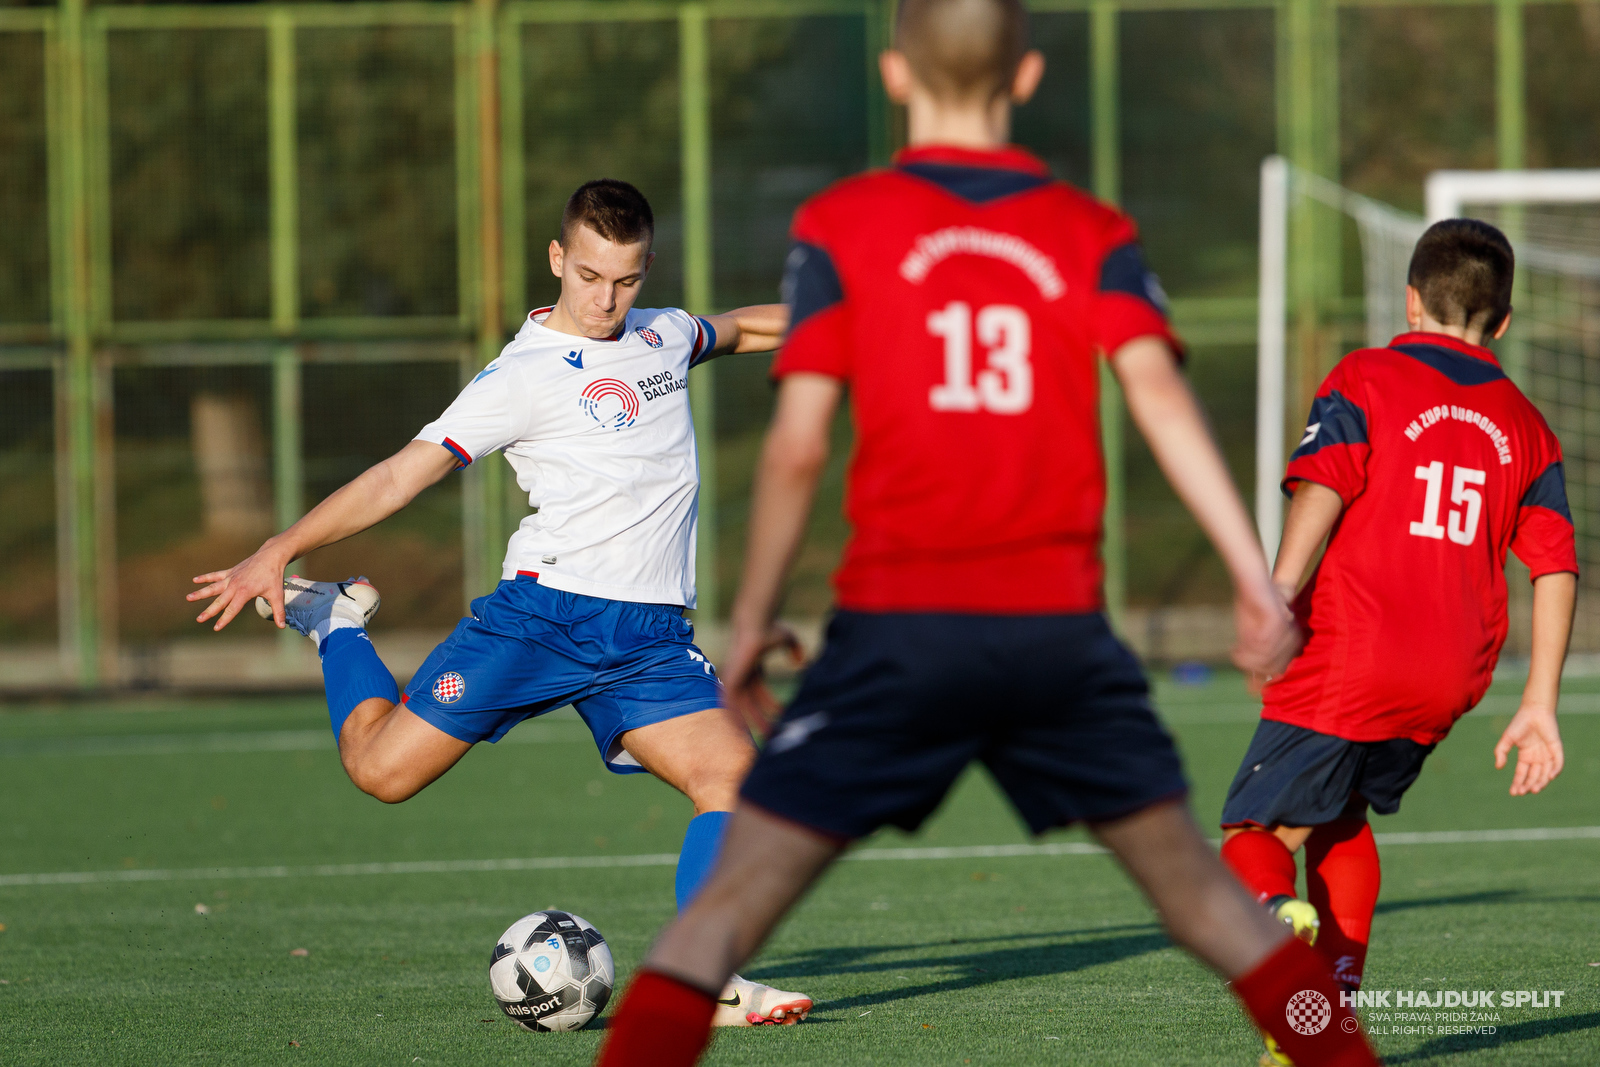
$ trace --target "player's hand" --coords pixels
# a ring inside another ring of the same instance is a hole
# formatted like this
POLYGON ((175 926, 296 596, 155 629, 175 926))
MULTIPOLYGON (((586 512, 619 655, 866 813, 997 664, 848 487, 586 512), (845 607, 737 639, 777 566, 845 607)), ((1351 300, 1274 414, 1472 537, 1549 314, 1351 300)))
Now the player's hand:
POLYGON ((1262 687, 1283 673, 1291 659, 1299 652, 1303 642, 1303 636, 1285 598, 1271 585, 1264 581, 1257 586, 1242 589, 1236 594, 1234 605, 1236 640, 1231 656, 1233 663, 1244 673, 1251 691, 1259 693, 1262 687))
POLYGON ((1509 795, 1518 796, 1538 793, 1560 773, 1564 765, 1564 753, 1554 708, 1540 705, 1523 704, 1502 735, 1495 749, 1495 766, 1497 770, 1504 768, 1513 745, 1517 748, 1517 762, 1509 795))
POLYGON ((188 594, 186 600, 193 602, 209 598, 215 598, 197 618, 197 622, 204 623, 216 617, 213 631, 220 631, 229 624, 238 613, 260 596, 272 605, 274 622, 281 630, 285 625, 283 594, 283 571, 292 558, 274 544, 276 539, 271 539, 247 559, 229 570, 212 572, 195 577, 192 582, 203 587, 188 594))
POLYGON ((728 647, 719 672, 729 706, 738 712, 752 730, 764 737, 782 713, 781 705, 766 684, 763 662, 768 653, 785 649, 796 667, 804 663, 804 653, 797 636, 785 626, 774 622, 763 629, 736 624, 732 628, 728 647))

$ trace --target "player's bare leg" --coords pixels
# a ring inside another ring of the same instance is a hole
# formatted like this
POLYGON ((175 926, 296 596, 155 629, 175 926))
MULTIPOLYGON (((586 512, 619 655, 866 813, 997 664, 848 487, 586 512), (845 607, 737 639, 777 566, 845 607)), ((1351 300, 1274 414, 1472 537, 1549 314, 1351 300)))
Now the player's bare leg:
POLYGON ((1093 832, 1116 855, 1159 912, 1173 939, 1230 980, 1253 969, 1285 940, 1286 932, 1255 902, 1222 863, 1199 831, 1182 800, 1152 806, 1113 822, 1094 825, 1093 832))
POLYGON ((843 848, 842 842, 821 835, 744 803, 734 811, 715 869, 697 896, 662 934, 623 999, 599 1061, 604 1066, 661 1062, 662 1040, 671 1043, 673 1061, 691 1059, 704 1044, 714 1017, 705 998, 715 998, 733 973, 757 952, 778 922, 843 848), (693 1021, 685 1016, 700 1011, 693 1021))
MULTIPOLYGON (((334 719, 341 760, 352 781, 363 791, 389 804, 408 799, 448 770, 472 745, 454 738, 399 705, 393 679, 377 657, 364 630, 381 605, 379 593, 364 576, 339 582, 319 582, 291 575, 282 585, 284 623, 315 642, 327 668, 328 649, 353 635, 362 673, 370 673, 366 686, 354 690, 359 696, 387 690, 394 697, 374 696, 359 700, 343 692, 349 709, 342 720, 334 719)), ((273 606, 263 597, 256 598, 256 612, 265 618, 273 617, 273 606)), ((330 690, 330 712, 337 699, 330 690)))
POLYGON ((717 989, 760 948, 778 922, 841 851, 844 844, 744 803, 735 810, 716 866, 701 892, 675 922, 668 926, 646 959, 646 966, 706 990, 717 989))
MULTIPOLYGON (((710 881, 676 923, 669 927, 648 957, 647 964, 706 988, 718 988, 723 980, 752 958, 777 924, 842 849, 841 843, 745 804, 735 811, 721 857, 710 881)), ((785 1021, 798 1022, 810 1008, 810 1004, 785 1021)))
POLYGON ((1377 1062, 1358 1033, 1342 1030, 1350 1011, 1338 1003, 1338 989, 1322 960, 1254 902, 1205 841, 1182 800, 1155 805, 1116 821, 1092 826, 1093 833, 1115 854, 1154 905, 1173 939, 1227 978, 1266 1036, 1269 1058, 1261 1062, 1364 1064, 1377 1062), (1322 998, 1331 1014, 1326 1027, 1312 1035, 1332 1034, 1331 1040, 1314 1044, 1286 1024, 1284 1002, 1308 989, 1322 998))
POLYGON ((381 698, 372 698, 356 706, 342 727, 339 739, 340 760, 353 783, 361 790, 386 803, 398 803, 410 798, 450 769, 473 745, 448 735, 404 707, 381 698))
MULTIPOLYGON (((648 771, 686 795, 695 805, 696 821, 691 824, 680 859, 678 885, 681 910, 703 890, 706 866, 695 870, 696 859, 691 853, 700 851, 700 862, 707 863, 717 854, 715 843, 695 842, 697 823, 712 822, 707 831, 719 835, 737 801, 738 790, 757 754, 747 729, 735 711, 718 707, 635 729, 622 735, 622 745, 648 771)), ((731 973, 716 988, 720 989, 713 1025, 736 1026, 794 1023, 803 1020, 813 1003, 809 996, 749 981, 731 973)))
POLYGON ((694 805, 696 813, 734 810, 739 789, 757 754, 747 729, 732 710, 717 707, 627 731, 619 738, 624 749, 655 777, 683 793, 694 805))

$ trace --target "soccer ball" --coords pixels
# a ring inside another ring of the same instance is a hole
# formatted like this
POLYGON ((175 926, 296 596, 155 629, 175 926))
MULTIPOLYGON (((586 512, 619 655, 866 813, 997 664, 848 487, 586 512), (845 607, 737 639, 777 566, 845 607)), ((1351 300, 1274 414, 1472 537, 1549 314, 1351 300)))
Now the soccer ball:
POLYGON ((581 1029, 606 1006, 614 985, 614 966, 610 951, 598 929, 579 917, 559 910, 545 910, 521 918, 500 937, 492 952, 489 970, 492 991, 502 1011, 522 1028, 533 1032, 566 1031, 581 1029))

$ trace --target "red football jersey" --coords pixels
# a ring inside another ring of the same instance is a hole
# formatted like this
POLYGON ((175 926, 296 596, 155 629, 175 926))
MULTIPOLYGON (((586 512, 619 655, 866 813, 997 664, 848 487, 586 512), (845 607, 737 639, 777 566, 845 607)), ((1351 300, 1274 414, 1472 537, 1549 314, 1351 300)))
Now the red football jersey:
POLYGON ((1505 562, 1508 548, 1529 566, 1532 576, 1577 571, 1573 526, 1567 503, 1560 445, 1539 412, 1504 374, 1490 350, 1433 333, 1407 333, 1382 348, 1359 350, 1341 360, 1315 397, 1305 435, 1288 466, 1285 489, 1304 479, 1335 489, 1346 503, 1318 569, 1295 601, 1296 614, 1309 632, 1307 644, 1282 678, 1265 689, 1263 717, 1355 741, 1407 738, 1422 744, 1434 744, 1483 696, 1508 631, 1505 562))
POLYGON ((834 580, 840 605, 855 610, 997 613, 1084 612, 1102 607, 1100 547, 1105 486, 1099 434, 1097 357, 1141 335, 1171 337, 1158 284, 1145 268, 1130 220, 1049 174, 1044 164, 1019 148, 986 151, 924 146, 900 153, 893 167, 846 179, 806 202, 795 216, 784 290, 792 324, 772 374, 819 373, 848 382, 857 443, 848 474, 846 510, 854 531, 834 580))

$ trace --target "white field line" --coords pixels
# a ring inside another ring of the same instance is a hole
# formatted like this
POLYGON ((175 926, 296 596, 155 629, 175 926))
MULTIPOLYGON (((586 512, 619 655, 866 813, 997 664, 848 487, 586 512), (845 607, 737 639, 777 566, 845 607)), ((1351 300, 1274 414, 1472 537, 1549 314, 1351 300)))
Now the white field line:
MULTIPOLYGON (((220 754, 317 751, 334 748, 331 732, 325 729, 241 731, 186 734, 81 736, 0 739, 0 758, 38 756, 220 754)), ((1171 703, 1161 713, 1175 725, 1252 721, 1259 717, 1260 704, 1243 702, 1171 703)), ((592 738, 580 721, 541 721, 516 728, 499 742, 503 744, 555 744, 589 742, 592 738)), ((1560 714, 1600 714, 1600 693, 1581 693, 1563 696, 1560 714)), ((1513 714, 1518 706, 1517 696, 1497 693, 1487 698, 1469 714, 1477 716, 1513 714)))
MULTIPOLYGON (((1231 701, 1205 702, 1181 702, 1173 701, 1159 707, 1162 718, 1176 725, 1194 725, 1254 721, 1259 718, 1261 707, 1259 702, 1231 701)), ((1516 694, 1496 694, 1487 696, 1467 714, 1474 717, 1495 716, 1511 716, 1518 708, 1520 699, 1516 694)), ((1561 696, 1559 715, 1583 715, 1600 714, 1600 693, 1572 693, 1561 696)))
MULTIPOLYGON (((335 749, 330 729, 246 731, 191 734, 24 738, 0 740, 0 758, 36 756, 227 754, 246 753, 318 751, 335 749)), ((591 735, 581 723, 551 723, 512 731, 501 740, 500 744, 537 744, 591 742, 591 735)))
MULTIPOLYGON (((0 874, 0 887, 17 887, 78 884, 360 876, 675 866, 677 854, 644 854, 619 856, 552 857, 248 867, 226 867, 0 874)), ((939 847, 865 848, 843 856, 846 861, 885 861, 1012 858, 1104 854, 1104 848, 1083 841, 1058 843, 939 847)), ((1375 834, 1378 843, 1388 846, 1556 841, 1600 838, 1600 826, 1580 827, 1390 833, 1375 834)))

